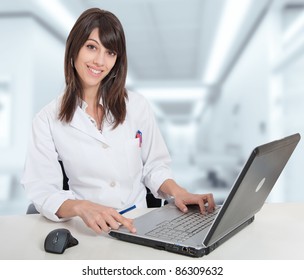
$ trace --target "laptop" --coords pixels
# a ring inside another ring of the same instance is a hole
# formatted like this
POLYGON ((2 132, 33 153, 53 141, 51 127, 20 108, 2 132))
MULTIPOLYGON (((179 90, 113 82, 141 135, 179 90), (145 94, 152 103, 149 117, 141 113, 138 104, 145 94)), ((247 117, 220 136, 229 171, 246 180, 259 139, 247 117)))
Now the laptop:
POLYGON ((209 214, 199 214, 199 208, 195 205, 188 206, 189 210, 186 214, 178 210, 174 203, 169 203, 164 206, 151 211, 139 217, 134 219, 134 225, 138 231, 135 234, 131 233, 123 226, 116 230, 111 230, 109 233, 111 236, 121 240, 181 254, 194 257, 201 257, 208 254, 254 221, 255 214, 261 209, 276 182, 301 138, 299 133, 274 141, 254 148, 243 168, 239 174, 228 195, 222 205, 217 207, 215 211, 209 214))

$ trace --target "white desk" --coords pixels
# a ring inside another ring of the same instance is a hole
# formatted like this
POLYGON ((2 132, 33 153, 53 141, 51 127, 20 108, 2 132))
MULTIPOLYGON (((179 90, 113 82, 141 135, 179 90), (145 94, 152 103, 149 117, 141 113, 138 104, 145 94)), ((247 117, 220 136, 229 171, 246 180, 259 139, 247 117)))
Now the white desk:
MULTIPOLYGON (((208 255, 198 259, 158 250, 117 240, 105 234, 99 236, 89 229, 84 224, 80 219, 76 218, 64 223, 55 223, 50 221, 39 215, 5 216, 0 216, 0 238, 1 242, 0 259, 5 260, 28 259, 32 260, 43 259, 53 259, 58 260, 62 259, 73 260, 81 259, 86 260, 93 259, 97 260, 104 259, 110 260, 117 259, 123 260, 146 259, 158 260, 165 259, 173 260, 177 259, 198 260, 208 259, 219 260, 231 260, 242 259, 249 260, 264 259, 280 260, 290 259, 295 260, 304 259, 304 243, 303 239, 304 227, 304 204, 296 203, 287 203, 285 204, 265 204, 261 211, 257 214, 254 222, 208 255), (69 229, 73 235, 80 243, 76 246, 68 249, 62 255, 58 255, 45 252, 43 246, 46 235, 52 230, 61 227, 69 229)), ((136 209, 128 213, 129 217, 139 215, 148 210, 136 209)))

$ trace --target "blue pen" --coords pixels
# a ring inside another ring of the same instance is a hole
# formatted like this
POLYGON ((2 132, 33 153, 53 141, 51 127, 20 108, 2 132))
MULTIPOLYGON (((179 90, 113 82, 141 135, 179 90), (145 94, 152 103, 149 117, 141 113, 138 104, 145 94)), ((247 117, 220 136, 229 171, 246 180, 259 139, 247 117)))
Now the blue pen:
POLYGON ((136 205, 134 205, 130 207, 120 211, 119 214, 123 214, 132 210, 136 208, 136 205))

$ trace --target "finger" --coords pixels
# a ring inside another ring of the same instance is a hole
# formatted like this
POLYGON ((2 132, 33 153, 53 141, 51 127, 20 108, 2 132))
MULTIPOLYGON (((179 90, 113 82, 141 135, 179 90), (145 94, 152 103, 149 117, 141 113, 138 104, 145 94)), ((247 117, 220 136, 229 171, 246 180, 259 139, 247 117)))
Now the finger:
POLYGON ((215 207, 214 199, 213 198, 212 194, 206 194, 208 195, 204 195, 203 198, 204 209, 206 212, 206 209, 209 213, 213 211, 215 207))
POLYGON ((102 231, 101 227, 100 227, 95 219, 91 219, 85 218, 87 219, 83 219, 83 220, 88 227, 92 229, 92 230, 98 234, 100 234, 102 231))
POLYGON ((215 207, 215 202, 213 196, 213 194, 211 193, 206 195, 206 200, 205 200, 208 205, 207 210, 209 211, 207 212, 211 212, 214 211, 215 207))
POLYGON ((213 211, 215 206, 213 196, 212 194, 203 194, 205 195, 200 195, 200 200, 199 198, 198 202, 197 202, 200 208, 200 212, 203 214, 205 214, 207 209, 208 214, 209 213, 213 211))
POLYGON ((205 199, 203 196, 202 198, 198 200, 198 204, 200 209, 201 214, 205 214, 206 212, 205 199))
POLYGON ((181 200, 175 200, 175 204, 179 209, 181 211, 185 213, 189 210, 188 209, 185 203, 181 200))
POLYGON ((130 219, 126 219, 124 223, 122 224, 128 228, 130 232, 135 233, 136 233, 136 228, 134 227, 133 220, 130 219))
POLYGON ((98 220, 97 224, 101 230, 105 232, 109 232, 111 228, 109 225, 110 224, 103 219, 99 219, 101 220, 98 220))
POLYGON ((126 227, 130 232, 135 233, 136 233, 136 229, 133 224, 133 220, 128 218, 124 217, 118 213, 116 212, 115 218, 117 222, 126 227))
POLYGON ((98 234, 102 233, 103 230, 101 228, 96 222, 95 224, 91 224, 89 227, 96 233, 98 234))

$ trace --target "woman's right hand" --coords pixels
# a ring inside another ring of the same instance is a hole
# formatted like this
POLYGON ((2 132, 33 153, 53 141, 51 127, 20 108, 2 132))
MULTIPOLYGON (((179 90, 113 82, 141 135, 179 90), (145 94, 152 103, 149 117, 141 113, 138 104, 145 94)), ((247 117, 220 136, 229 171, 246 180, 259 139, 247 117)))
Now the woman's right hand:
POLYGON ((118 229, 122 225, 126 227, 130 232, 134 233, 137 231, 133 225, 133 220, 128 218, 124 217, 120 214, 113 208, 105 206, 85 200, 66 200, 57 211, 57 216, 62 218, 66 218, 75 216, 79 216, 83 220, 87 226, 97 233, 108 232, 112 229, 118 229))

